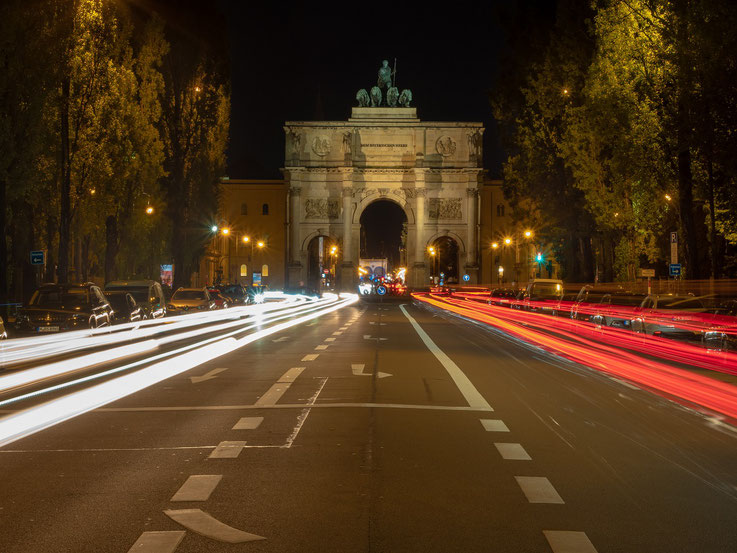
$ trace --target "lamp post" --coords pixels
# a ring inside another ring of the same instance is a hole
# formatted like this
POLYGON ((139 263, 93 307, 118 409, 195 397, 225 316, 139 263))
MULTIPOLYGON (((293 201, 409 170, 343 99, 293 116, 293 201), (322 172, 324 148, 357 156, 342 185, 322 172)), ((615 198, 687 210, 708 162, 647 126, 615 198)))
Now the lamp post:
POLYGON ((524 236, 526 240, 526 254, 525 252, 526 260, 526 281, 530 281, 530 255, 531 257, 530 247, 531 241, 534 236, 533 231, 529 230, 524 230, 524 236))
MULTIPOLYGON (((498 258, 496 253, 499 247, 498 241, 491 244, 492 251, 490 271, 490 279, 493 285, 493 268, 496 263, 498 263, 498 258)), ((498 283, 501 284, 501 282, 498 283)))
POLYGON ((437 256, 437 252, 435 248, 436 247, 431 246, 429 248, 428 246, 428 251, 431 257, 431 276, 433 280, 433 283, 435 283, 436 266, 437 256))
MULTIPOLYGON (((241 239, 242 243, 246 245, 250 245, 250 253, 248 257, 248 263, 250 264, 254 256, 254 247, 256 247, 261 251, 266 245, 264 240, 253 240, 249 235, 244 235, 241 239)), ((253 275, 253 267, 251 267, 251 275, 253 275)))

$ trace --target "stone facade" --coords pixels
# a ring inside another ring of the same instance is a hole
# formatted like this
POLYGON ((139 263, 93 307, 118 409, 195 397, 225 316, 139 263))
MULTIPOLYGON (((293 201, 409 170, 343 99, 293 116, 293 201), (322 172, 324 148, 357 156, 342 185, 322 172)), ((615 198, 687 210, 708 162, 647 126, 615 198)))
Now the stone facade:
POLYGON ((341 288, 353 290, 359 254, 360 217, 366 207, 377 200, 389 200, 401 206, 407 218, 407 237, 408 283, 415 286, 425 285, 429 277, 428 245, 440 237, 447 236, 455 239, 459 249, 458 267, 476 283, 478 279, 479 188, 482 175, 482 124, 478 122, 425 122, 417 118, 416 108, 355 107, 349 121, 312 122, 294 121, 286 122, 284 128, 286 135, 284 177, 289 192, 288 247, 288 286, 307 281, 307 248, 312 238, 323 235, 341 247, 341 288))

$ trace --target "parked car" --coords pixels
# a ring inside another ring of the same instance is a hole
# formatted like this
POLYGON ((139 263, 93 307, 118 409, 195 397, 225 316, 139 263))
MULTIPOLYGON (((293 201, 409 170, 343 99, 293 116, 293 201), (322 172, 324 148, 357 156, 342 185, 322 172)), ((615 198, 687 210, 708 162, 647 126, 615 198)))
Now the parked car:
POLYGON ((122 290, 117 291, 106 291, 105 296, 113 308, 113 316, 112 323, 136 322, 147 318, 146 314, 143 308, 139 305, 131 294, 122 290))
POLYGON ((730 297, 717 297, 708 297, 710 316, 708 322, 708 327, 703 330, 702 337, 702 341, 705 346, 711 349, 732 350, 737 350, 737 299, 730 297))
POLYGON ((230 284, 226 285, 221 285, 217 287, 223 296, 227 297, 230 301, 230 305, 246 305, 248 302, 248 295, 246 290, 241 284, 230 284))
POLYGON ((570 311, 570 318, 581 321, 590 321, 594 314, 594 307, 602 298, 606 293, 596 289, 590 285, 584 285, 578 293, 570 311))
POLYGON ((564 294, 563 281, 555 279, 535 279, 528 284, 522 299, 522 309, 534 312, 552 314, 555 308, 560 301, 564 294))
POLYGON ((7 332, 2 318, 0 315, 0 339, 7 339, 7 332))
POLYGON ((616 293, 605 294, 593 308, 594 313, 590 321, 596 325, 625 329, 629 330, 635 309, 641 305, 645 297, 643 294, 635 294, 624 292, 618 292, 616 293))
POLYGON ((16 319, 15 327, 18 334, 39 334, 99 327, 109 326, 113 317, 113 309, 105 297, 100 288, 92 283, 83 284, 45 284, 35 291, 28 304, 22 308, 16 319))
POLYGON ((215 303, 217 309, 224 309, 230 306, 229 305, 230 299, 221 294, 220 290, 210 286, 207 290, 210 296, 215 303))
POLYGON ((161 284, 152 280, 132 280, 130 281, 120 280, 108 282, 105 286, 105 292, 122 291, 130 293, 141 308, 148 319, 160 318, 166 316, 167 303, 164 291, 161 284))
POLYGON ((216 305, 205 287, 201 288, 188 288, 180 287, 173 294, 167 306, 168 315, 178 315, 187 313, 214 310, 216 305))
POLYGON ((523 301, 524 301, 526 294, 526 289, 522 289, 517 291, 515 297, 512 299, 510 299, 510 304, 511 308, 516 309, 523 309, 524 307, 523 301))
POLYGON ((707 310, 702 300, 693 296, 687 296, 668 294, 653 294, 646 297, 638 308, 634 309, 631 321, 631 329, 635 332, 689 341, 701 341, 704 324, 704 319, 703 315, 707 310))
POLYGON ((577 296, 578 298, 578 293, 569 293, 563 295, 555 306, 552 313, 555 317, 556 316, 567 318, 571 318, 571 312, 576 302, 577 296))
POLYGON ((510 288, 497 288, 491 291, 489 298, 487 302, 490 305, 494 305, 506 307, 510 307, 510 302, 516 298, 517 292, 510 288))

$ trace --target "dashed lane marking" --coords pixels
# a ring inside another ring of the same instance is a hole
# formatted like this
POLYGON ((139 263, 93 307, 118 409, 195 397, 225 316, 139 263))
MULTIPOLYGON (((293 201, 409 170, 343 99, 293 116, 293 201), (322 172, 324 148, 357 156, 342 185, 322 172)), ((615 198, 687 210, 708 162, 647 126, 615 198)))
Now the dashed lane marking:
POLYGON ((554 553, 597 553, 597 551, 587 536, 584 532, 568 531, 543 531, 544 534, 554 553))
POLYGON ((265 417, 243 417, 233 426, 232 430, 250 430, 258 428, 263 421, 265 417))
POLYGON ((222 475, 191 475, 169 501, 175 502, 190 501, 206 501, 222 479, 222 475))
POLYGON ((342 331, 337 331, 332 333, 333 336, 338 336, 342 335, 342 331))
POLYGON ((292 367, 282 375, 277 382, 280 383, 293 382, 307 367, 292 367))
POLYGON ((185 531, 150 531, 142 533, 127 553, 173 553, 176 549, 184 537, 186 533, 185 531))
POLYGON ((337 339, 333 337, 329 337, 324 340, 326 342, 333 342, 337 339))
POLYGON ((532 459, 520 443, 494 443, 495 446, 504 460, 530 460, 532 459))
MULTIPOLYGON (((254 405, 219 405, 185 406, 145 407, 134 407, 100 408, 93 412, 147 412, 170 411, 202 411, 280 409, 304 409, 306 404, 300 403, 298 404, 254 405)), ((489 407, 452 406, 436 405, 406 404, 361 403, 322 403, 311 406, 313 408, 384 408, 430 410, 464 411, 475 412, 490 412, 494 410, 489 407)), ((4 448, 0 450, 0 455, 6 452, 22 450, 9 450, 4 448)))
POLYGON ((275 384, 271 386, 267 392, 256 401, 255 406, 273 405, 276 404, 290 386, 293 381, 305 370, 305 367, 295 367, 289 369, 275 384))
POLYGON ((514 476, 520 487, 530 503, 560 504, 564 504, 563 500, 550 482, 546 477, 514 476))
POLYGON ((501 420, 489 419, 480 419, 480 421, 486 431, 493 432, 509 432, 509 430, 505 423, 501 420))
POLYGON ((493 410, 486 400, 478 391, 468 378, 453 360, 442 351, 416 321, 407 311, 403 304, 399 306, 401 310, 426 346, 444 367, 470 406, 475 407, 487 408, 493 410))
POLYGON ((232 527, 221 522, 210 515, 199 509, 184 509, 180 510, 165 510, 164 513, 176 522, 186 528, 209 538, 219 541, 229 543, 241 543, 266 539, 264 537, 248 533, 232 527))
POLYGON ((307 354, 300 360, 303 361, 312 361, 316 360, 319 356, 319 354, 307 354))
POLYGON ((223 441, 218 444, 214 451, 207 457, 211 459, 222 458, 237 458, 246 444, 246 441, 223 441))
POLYGON ((319 345, 315 347, 315 350, 323 351, 328 349, 328 345, 319 345))

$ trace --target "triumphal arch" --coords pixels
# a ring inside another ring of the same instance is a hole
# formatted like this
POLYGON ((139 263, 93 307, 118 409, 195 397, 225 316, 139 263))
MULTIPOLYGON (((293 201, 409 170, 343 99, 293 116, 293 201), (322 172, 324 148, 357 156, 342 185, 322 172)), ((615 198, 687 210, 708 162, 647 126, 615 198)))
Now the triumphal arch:
POLYGON ((315 259, 319 258, 319 271, 331 271, 340 289, 352 290, 355 285, 364 234, 361 227, 362 215, 368 207, 378 202, 390 202, 402 209, 405 219, 402 230, 402 263, 406 263, 408 285, 420 287, 429 284, 434 260, 429 251, 441 239, 454 244, 458 278, 466 274, 469 283, 478 282, 478 262, 479 184, 482 177, 482 124, 478 122, 432 122, 419 120, 415 107, 410 106, 412 92, 392 87, 380 70, 378 87, 359 91, 356 97, 358 104, 347 121, 287 121, 284 127, 286 133, 284 175, 289 189, 288 246, 288 285, 295 287, 315 280, 315 259))

